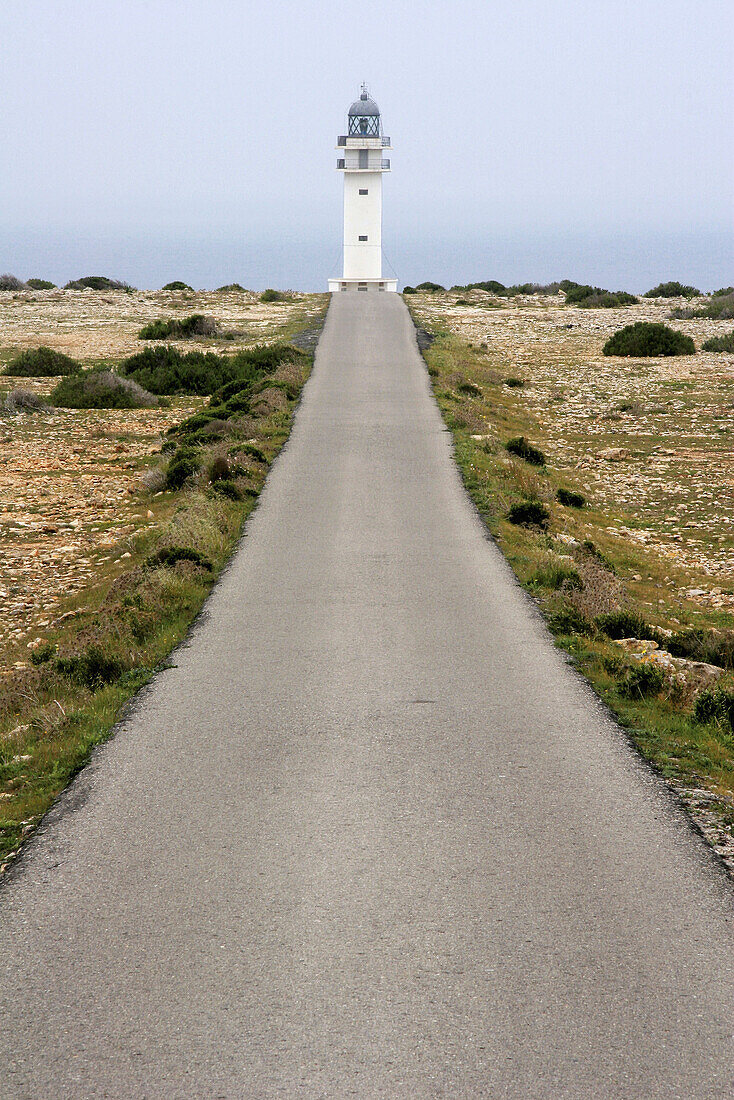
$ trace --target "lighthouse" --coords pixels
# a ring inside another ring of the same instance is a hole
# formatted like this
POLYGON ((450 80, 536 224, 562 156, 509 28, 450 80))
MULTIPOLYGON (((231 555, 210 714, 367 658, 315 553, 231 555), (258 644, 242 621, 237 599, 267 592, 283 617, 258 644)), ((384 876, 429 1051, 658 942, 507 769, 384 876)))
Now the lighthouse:
POLYGON ((343 272, 341 278, 328 279, 330 292, 353 291, 397 291, 397 279, 382 276, 382 175, 390 169, 390 160, 385 158, 384 151, 390 149, 390 139, 383 135, 380 111, 363 83, 360 98, 349 107, 347 133, 337 138, 337 149, 342 154, 337 161, 336 168, 344 173, 343 272))

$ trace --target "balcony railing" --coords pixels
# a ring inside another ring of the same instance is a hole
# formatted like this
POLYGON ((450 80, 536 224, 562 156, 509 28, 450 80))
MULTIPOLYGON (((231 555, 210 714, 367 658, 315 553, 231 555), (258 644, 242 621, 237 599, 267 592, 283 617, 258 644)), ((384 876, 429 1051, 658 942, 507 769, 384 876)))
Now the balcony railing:
MULTIPOLYGON (((360 166, 354 162, 349 164, 348 171, 378 171, 377 165, 364 166, 360 166)), ((391 167, 391 160, 382 157, 379 170, 384 170, 389 171, 391 167)), ((347 170, 346 158, 338 158, 336 164, 337 170, 347 170)))
MULTIPOLYGON (((340 147, 345 147, 347 143, 348 138, 355 140, 362 138, 369 140, 374 140, 375 136, 373 135, 356 135, 341 135, 337 137, 337 145, 340 147)), ((383 135, 380 139, 382 147, 391 147, 391 139, 383 135)))

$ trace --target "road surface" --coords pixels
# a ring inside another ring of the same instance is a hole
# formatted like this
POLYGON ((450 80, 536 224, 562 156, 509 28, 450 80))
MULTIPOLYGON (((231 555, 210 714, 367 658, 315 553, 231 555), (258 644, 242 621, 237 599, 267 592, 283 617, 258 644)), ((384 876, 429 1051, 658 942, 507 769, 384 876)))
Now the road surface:
POLYGON ((474 1097, 565 1100, 730 1100, 733 1091, 731 887, 664 788, 637 759, 592 693, 566 664, 480 524, 462 489, 404 305, 398 295, 336 294, 291 439, 277 463, 241 546, 191 637, 53 811, 0 891, 0 1096, 10 1098, 474 1097))

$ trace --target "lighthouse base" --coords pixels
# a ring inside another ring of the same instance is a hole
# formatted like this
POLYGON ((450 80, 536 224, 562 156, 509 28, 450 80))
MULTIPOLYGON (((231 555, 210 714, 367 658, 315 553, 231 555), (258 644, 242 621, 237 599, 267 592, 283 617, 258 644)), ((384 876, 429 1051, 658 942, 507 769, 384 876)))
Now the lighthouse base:
POLYGON ((328 288, 331 293, 350 291, 368 291, 397 292, 397 279, 366 279, 334 278, 328 280, 328 288))

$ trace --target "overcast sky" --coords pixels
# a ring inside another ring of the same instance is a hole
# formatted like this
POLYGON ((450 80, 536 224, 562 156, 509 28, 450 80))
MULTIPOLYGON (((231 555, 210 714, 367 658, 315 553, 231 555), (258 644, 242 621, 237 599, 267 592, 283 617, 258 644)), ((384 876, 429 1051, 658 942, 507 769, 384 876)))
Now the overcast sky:
POLYGON ((734 282, 734 0, 501 0, 343 0, 339 4, 301 0, 28 0, 15 4, 0 4, 3 93, 0 114, 0 270, 63 281, 89 273, 104 273, 150 288, 177 277, 205 288, 236 280, 244 285, 321 289, 340 266, 342 176, 335 171, 335 138, 344 131, 347 108, 366 79, 393 142, 392 173, 384 178, 384 252, 403 284, 429 278, 450 284, 492 277, 508 282, 566 277, 640 291, 663 278, 679 278, 709 289, 734 282))

